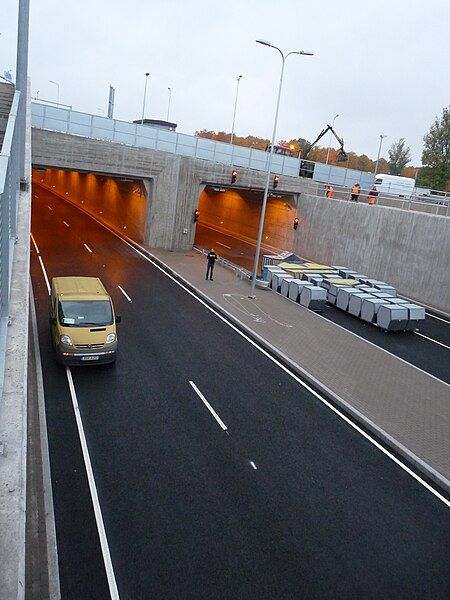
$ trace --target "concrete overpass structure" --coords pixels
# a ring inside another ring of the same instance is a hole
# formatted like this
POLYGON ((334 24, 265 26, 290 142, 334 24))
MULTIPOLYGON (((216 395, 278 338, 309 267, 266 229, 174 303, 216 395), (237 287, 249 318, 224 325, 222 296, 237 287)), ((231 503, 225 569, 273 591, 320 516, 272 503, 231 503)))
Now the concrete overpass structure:
MULTIPOLYGON (((123 233, 125 228, 141 242, 150 247, 174 250, 191 249, 195 239, 194 210, 201 204, 204 222, 225 230, 232 230, 245 237, 255 238, 264 181, 264 171, 240 167, 237 184, 230 185, 231 167, 218 162, 48 130, 34 127, 32 133, 32 162, 40 171, 40 182, 66 198, 80 203, 80 192, 86 199, 83 208, 123 233), (136 194, 114 192, 121 201, 107 202, 97 182, 93 184, 92 174, 123 179, 134 179, 143 181, 136 194), (214 192, 214 188, 224 189, 226 193, 214 192), (69 175, 74 171, 81 175, 69 175)), ((450 220, 444 216, 408 211, 393 207, 375 206, 326 199, 317 195, 320 184, 284 174, 271 201, 266 228, 270 233, 268 243, 278 248, 292 250, 305 257, 331 264, 346 264, 373 277, 389 281, 403 294, 425 304, 450 313, 450 301, 445 291, 450 285, 450 220), (294 213, 301 219, 296 233, 292 228, 294 213)))

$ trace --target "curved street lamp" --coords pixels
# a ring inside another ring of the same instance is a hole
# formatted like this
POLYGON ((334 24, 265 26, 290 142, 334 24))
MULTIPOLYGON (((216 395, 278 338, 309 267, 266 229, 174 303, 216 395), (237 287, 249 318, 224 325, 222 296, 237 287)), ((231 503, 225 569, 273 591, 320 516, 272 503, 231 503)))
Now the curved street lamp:
POLYGON ((266 180, 263 201, 261 212, 255 257, 252 277, 250 298, 254 298, 254 294, 260 254, 264 223, 271 172, 273 150, 275 143, 278 117, 285 63, 287 57, 293 54, 308 56, 313 56, 312 52, 300 50, 301 51, 291 51, 285 55, 282 50, 265 40, 257 39, 256 42, 263 45, 273 48, 281 54, 282 63, 275 116, 267 169, 266 180))

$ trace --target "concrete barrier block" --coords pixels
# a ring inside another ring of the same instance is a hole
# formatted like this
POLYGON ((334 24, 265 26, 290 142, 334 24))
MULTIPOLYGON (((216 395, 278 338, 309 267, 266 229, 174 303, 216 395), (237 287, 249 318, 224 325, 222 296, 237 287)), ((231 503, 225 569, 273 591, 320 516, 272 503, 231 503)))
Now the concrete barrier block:
POLYGON ((312 287, 313 284, 303 280, 296 279, 292 280, 289 280, 289 290, 288 297, 292 300, 299 302, 300 298, 300 293, 304 287, 312 287))
POLYGON ((291 280, 295 278, 285 272, 281 273, 273 273, 270 285, 271 285, 271 288, 279 293, 281 292, 281 287, 283 280, 287 279, 291 280))
MULTIPOLYGON (((272 279, 273 274, 276 273, 282 273, 285 271, 284 270, 277 266, 268 266, 264 268, 265 274, 265 279, 270 283, 272 279)), ((263 275, 264 277, 264 272, 263 275)))
POLYGON ((406 326, 406 330, 413 330, 418 329, 421 324, 425 321, 425 308, 421 306, 412 303, 400 305, 408 310, 408 322, 406 326))
POLYGON ((408 310, 404 305, 384 304, 379 307, 377 318, 377 322, 378 326, 385 330, 392 331, 397 331, 404 330, 408 323, 408 310))
POLYGON ((352 294, 349 301, 348 312, 354 316, 360 317, 361 313, 362 304, 363 300, 370 298, 374 298, 374 296, 370 294, 366 293, 356 293, 352 294))
POLYGON ((387 284, 379 283, 375 285, 376 290, 377 289, 381 291, 379 292, 383 292, 391 294, 390 295, 395 297, 397 294, 396 288, 387 284))
POLYGON ((361 310, 361 319, 367 322, 371 323, 375 323, 377 314, 380 306, 387 303, 387 301, 383 299, 373 298, 363 299, 361 310))
POLYGON ((348 309, 349 302, 351 295, 355 293, 359 293, 355 287, 340 287, 337 292, 336 301, 336 306, 342 310, 347 311, 348 309))
POLYGON ((388 302, 392 304, 409 304, 410 302, 411 301, 401 298, 396 297, 392 297, 388 299, 388 302))
POLYGON ((376 287, 371 293, 376 297, 379 298, 389 300, 393 299, 396 296, 391 295, 390 293, 386 292, 377 291, 376 287))
POLYGON ((325 289, 317 286, 305 286, 302 290, 300 296, 300 304, 311 310, 316 311, 320 311, 324 309, 326 305, 327 293, 325 289))

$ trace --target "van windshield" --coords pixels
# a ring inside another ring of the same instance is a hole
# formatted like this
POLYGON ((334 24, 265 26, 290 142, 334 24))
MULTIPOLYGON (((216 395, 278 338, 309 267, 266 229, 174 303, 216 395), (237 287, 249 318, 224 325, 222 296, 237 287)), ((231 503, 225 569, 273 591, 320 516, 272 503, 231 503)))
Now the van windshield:
POLYGON ((73 327, 102 326, 111 325, 113 322, 113 317, 111 304, 108 300, 99 301, 62 301, 58 303, 58 314, 60 323, 64 326, 73 327))

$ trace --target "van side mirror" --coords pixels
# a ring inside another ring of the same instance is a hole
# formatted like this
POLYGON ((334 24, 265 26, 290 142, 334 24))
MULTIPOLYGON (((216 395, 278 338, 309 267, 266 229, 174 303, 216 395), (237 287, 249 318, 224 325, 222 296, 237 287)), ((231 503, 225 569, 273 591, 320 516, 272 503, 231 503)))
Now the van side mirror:
POLYGON ((50 317, 49 320, 49 324, 52 325, 56 325, 57 323, 56 318, 54 317, 50 317))
POLYGON ((121 323, 121 319, 122 320, 120 315, 116 315, 115 318, 115 322, 116 324, 121 323))

